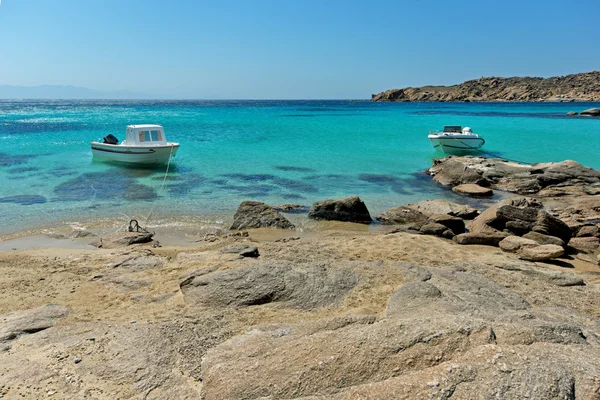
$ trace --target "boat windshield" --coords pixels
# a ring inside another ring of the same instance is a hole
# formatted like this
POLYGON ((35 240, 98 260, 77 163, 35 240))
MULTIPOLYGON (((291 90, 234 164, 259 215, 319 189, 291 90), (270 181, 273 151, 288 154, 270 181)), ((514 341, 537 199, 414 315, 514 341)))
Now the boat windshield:
POLYGON ((445 126, 444 128, 444 132, 451 133, 462 133, 462 127, 460 126, 445 126))

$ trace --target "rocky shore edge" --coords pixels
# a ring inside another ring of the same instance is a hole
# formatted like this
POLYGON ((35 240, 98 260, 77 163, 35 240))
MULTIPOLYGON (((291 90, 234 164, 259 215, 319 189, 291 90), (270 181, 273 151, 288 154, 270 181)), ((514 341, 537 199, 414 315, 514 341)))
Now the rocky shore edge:
POLYGON ((600 71, 589 72, 549 78, 529 77, 513 77, 509 78, 487 77, 467 81, 457 85, 447 86, 426 86, 414 88, 393 89, 372 95, 371 101, 378 102, 488 102, 506 101, 511 102, 540 102, 544 101, 557 102, 586 101, 600 101, 600 71))
MULTIPOLYGON (((195 247, 160 246, 151 233, 140 231, 113 233, 92 239, 98 250, 26 250, 0 253, 0 287, 0 396, 27 398, 167 398, 242 399, 275 398, 301 399, 396 398, 594 398, 600 396, 600 172, 570 160, 530 165, 480 157, 448 157, 436 160, 428 171, 433 181, 466 197, 463 204, 438 199, 398 206, 374 216, 382 231, 328 229, 309 236, 300 235, 285 214, 298 211, 315 220, 366 225, 374 222, 366 204, 357 196, 319 201, 310 206, 274 206, 248 200, 240 204, 229 231, 215 231, 199 239, 195 247), (502 199, 481 210, 468 205, 472 197, 491 196, 500 192, 502 199), (261 240, 263 231, 280 232, 261 240)), ((84 238, 91 234, 78 230, 73 234, 84 238)))

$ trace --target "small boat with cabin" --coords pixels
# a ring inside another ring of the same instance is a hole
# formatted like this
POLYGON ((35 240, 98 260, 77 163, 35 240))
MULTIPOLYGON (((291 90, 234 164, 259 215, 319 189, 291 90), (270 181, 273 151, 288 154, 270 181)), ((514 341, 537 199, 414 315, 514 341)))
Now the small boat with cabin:
POLYGON ((145 125, 128 125, 126 129, 126 138, 120 144, 116 137, 110 134, 101 139, 96 142, 91 142, 91 146, 93 157, 98 159, 128 163, 143 164, 163 164, 169 162, 170 158, 175 156, 180 146, 179 143, 171 142, 167 142, 163 127, 160 125, 143 124, 145 125))
POLYGON ((428 137, 434 147, 434 148, 448 154, 462 154, 478 150, 485 144, 485 140, 479 135, 472 132, 471 128, 467 127, 463 128, 460 126, 445 126, 443 131, 431 131, 428 137))

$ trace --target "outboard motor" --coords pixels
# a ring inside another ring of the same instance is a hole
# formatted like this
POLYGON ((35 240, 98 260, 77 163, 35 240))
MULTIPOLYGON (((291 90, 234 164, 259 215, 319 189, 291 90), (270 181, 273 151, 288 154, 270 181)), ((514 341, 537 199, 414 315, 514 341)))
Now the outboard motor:
POLYGON ((110 134, 106 136, 105 136, 103 140, 105 140, 102 142, 106 144, 117 145, 119 141, 114 135, 110 134))

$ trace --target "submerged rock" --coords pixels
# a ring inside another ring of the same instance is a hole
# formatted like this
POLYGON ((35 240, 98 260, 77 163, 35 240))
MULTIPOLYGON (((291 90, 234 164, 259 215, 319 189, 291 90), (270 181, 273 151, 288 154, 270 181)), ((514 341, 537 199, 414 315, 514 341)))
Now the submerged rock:
POLYGON ((474 197, 489 197, 493 196, 493 191, 492 189, 475 184, 462 184, 453 187, 452 190, 453 191, 460 194, 465 194, 474 197))
POLYGON ((310 207, 308 215, 309 218, 320 220, 331 220, 370 224, 372 221, 370 214, 364 202, 357 196, 351 196, 342 199, 324 200, 316 202, 310 207))
POLYGON ((287 219, 270 206, 262 202, 250 201, 244 201, 239 206, 234 216, 234 220, 229 229, 236 230, 263 228, 269 228, 292 229, 296 227, 287 219))
POLYGON ((18 195, 5 197, 0 198, 0 203, 13 203, 23 205, 43 204, 47 202, 47 200, 44 196, 38 195, 18 195))

